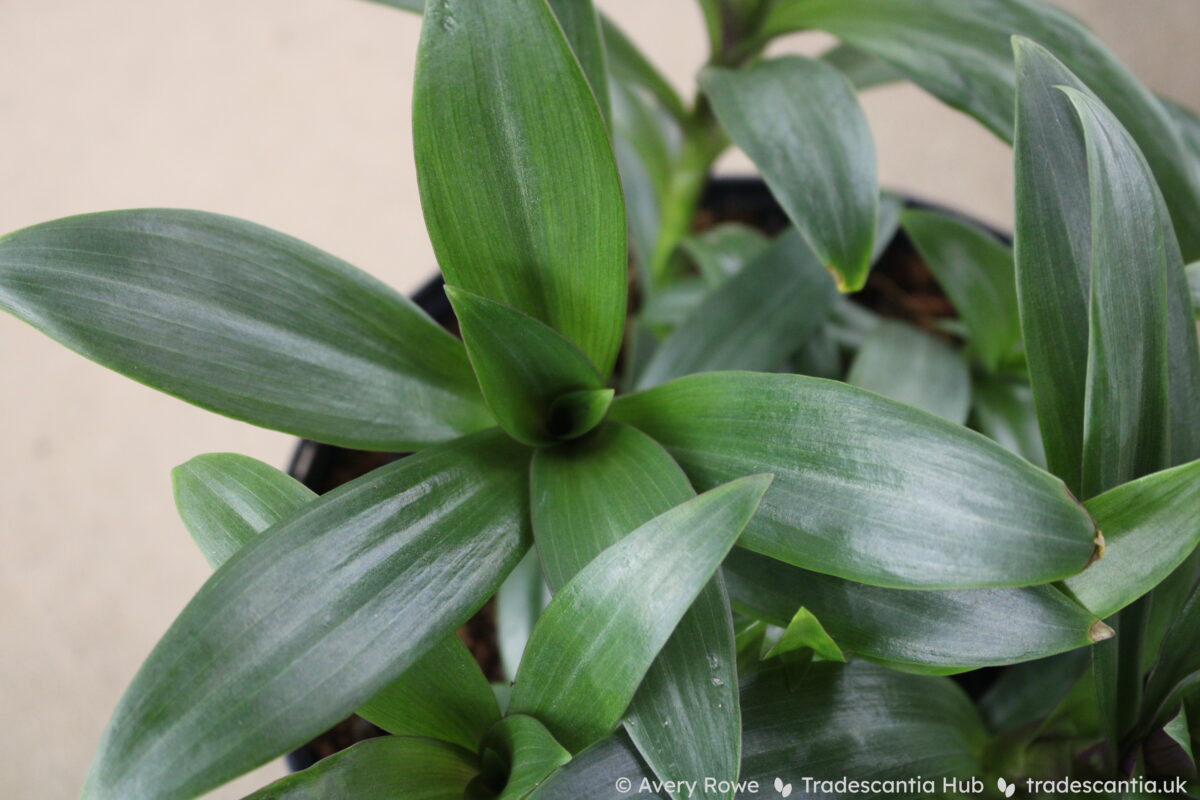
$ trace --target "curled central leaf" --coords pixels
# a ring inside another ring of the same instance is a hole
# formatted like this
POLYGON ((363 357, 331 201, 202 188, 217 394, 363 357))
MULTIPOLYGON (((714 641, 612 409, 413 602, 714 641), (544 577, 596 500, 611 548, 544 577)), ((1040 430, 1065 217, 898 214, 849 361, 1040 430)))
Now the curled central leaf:
POLYGON ((614 389, 604 389, 575 391, 560 396, 551 404, 546 424, 548 433, 554 438, 560 440, 568 440, 580 437, 595 428, 604 418, 615 394, 614 389))

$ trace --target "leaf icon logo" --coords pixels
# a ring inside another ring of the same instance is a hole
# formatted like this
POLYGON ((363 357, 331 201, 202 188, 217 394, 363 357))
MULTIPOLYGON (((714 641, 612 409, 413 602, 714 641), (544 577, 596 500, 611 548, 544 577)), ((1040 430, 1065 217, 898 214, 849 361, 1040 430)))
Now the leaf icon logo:
POLYGON ((999 790, 1004 796, 1006 798, 1011 798, 1015 792, 1017 785, 1008 783, 1002 776, 997 781, 997 786, 999 790))
POLYGON ((789 797, 793 790, 791 783, 784 784, 781 778, 776 777, 774 783, 774 787, 781 796, 785 798, 789 797))

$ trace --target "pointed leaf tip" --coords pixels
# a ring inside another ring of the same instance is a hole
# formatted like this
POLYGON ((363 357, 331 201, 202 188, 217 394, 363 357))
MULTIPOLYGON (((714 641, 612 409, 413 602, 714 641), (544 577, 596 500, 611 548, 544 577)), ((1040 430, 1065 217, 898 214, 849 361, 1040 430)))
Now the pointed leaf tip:
POLYGON ((1088 634, 1092 642, 1097 643, 1110 639, 1115 635, 1115 630, 1101 620, 1096 620, 1089 628, 1088 634))

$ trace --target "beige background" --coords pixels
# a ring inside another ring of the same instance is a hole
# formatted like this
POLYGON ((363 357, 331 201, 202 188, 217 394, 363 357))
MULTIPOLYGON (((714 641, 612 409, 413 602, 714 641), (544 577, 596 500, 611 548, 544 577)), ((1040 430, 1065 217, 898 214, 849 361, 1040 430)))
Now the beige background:
MULTIPOLYGON (((224 212, 266 224, 313 242, 407 291, 435 268, 414 189, 409 116, 412 67, 420 19, 391 9, 351 0, 0 0, 0 232, 73 213, 126 207, 177 206, 224 212)), ((199 452, 231 449, 284 466, 293 441, 191 408, 92 365, 6 316, 0 319, 0 711, 0 797, 16 800, 75 797, 106 717, 145 654, 209 572, 173 513, 168 469, 199 452)), ((960 207, 1003 226, 1012 220, 1009 151, 974 123, 904 86, 871 91, 864 101, 876 137, 884 184, 960 207)), ((1085 17, 1150 86, 1198 108, 1200 6, 1191 0, 1073 0, 1064 5, 1085 17)), ((692 91, 691 77, 703 58, 703 34, 692 0, 598 0, 681 88, 692 91)), ((213 797, 236 797, 282 772, 277 763, 213 797)), ((778 49, 814 52, 825 40, 796 36, 778 49)), ((745 159, 732 154, 721 168, 745 171, 745 159)))

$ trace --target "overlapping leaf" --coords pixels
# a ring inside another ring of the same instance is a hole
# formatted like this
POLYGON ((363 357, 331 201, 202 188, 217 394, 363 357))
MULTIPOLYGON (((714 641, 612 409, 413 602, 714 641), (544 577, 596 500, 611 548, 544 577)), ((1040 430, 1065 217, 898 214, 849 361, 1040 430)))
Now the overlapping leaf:
POLYGON ((885 320, 864 340, 846 375, 846 382, 923 410, 958 424, 965 422, 970 404, 970 376, 968 366, 961 353, 944 341, 904 323, 885 320))
MULTIPOLYGON (((660 445, 632 427, 610 423, 583 441, 537 453, 532 467, 533 525, 538 550, 552 586, 561 586, 595 556, 650 519, 691 498, 695 494, 685 475, 660 445)), ((646 674, 625 716, 625 726, 645 758, 663 780, 687 780, 700 773, 731 781, 739 771, 741 739, 733 631, 728 598, 719 575, 702 590, 646 674)))
POLYGON ((844 291, 861 289, 870 266, 876 220, 878 192, 874 147, 865 117, 847 78, 825 62, 797 57, 771 59, 740 71, 708 67, 701 75, 701 84, 728 136, 755 162, 772 192, 819 258, 836 276, 844 291))
POLYGON ((413 136, 423 210, 439 264, 449 283, 521 310, 551 326, 579 346, 606 376, 613 364, 622 335, 626 294, 626 226, 618 176, 606 129, 591 89, 546 0, 459 4, 437 0, 426 7, 418 59, 413 111, 413 136))
POLYGON ((668 448, 698 489, 711 487, 754 468, 770 470, 777 478, 739 544, 804 568, 871 584, 901 588, 973 588, 1044 583, 1080 572, 1093 553, 1095 529, 1086 512, 1056 479, 985 438, 933 416, 846 385, 802 376, 743 373, 709 373, 685 378, 615 401, 612 416, 640 428, 668 448))
POLYGON ((152 652, 124 696, 103 739, 83 794, 86 799, 185 798, 202 793, 310 739, 355 709, 466 620, 494 590, 527 548, 527 451, 497 432, 485 432, 425 451, 375 471, 323 497, 252 540, 220 568, 191 601, 152 652))
POLYGON ((462 346, 405 298, 337 258, 283 234, 240 220, 202 212, 160 209, 113 212, 72 217, 38 225, 0 238, 0 306, 86 357, 136 380, 210 410, 258 425, 344 446, 371 449, 412 450, 488 426, 491 420, 472 382, 462 346))

